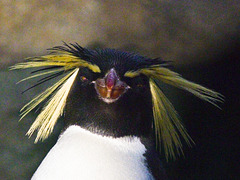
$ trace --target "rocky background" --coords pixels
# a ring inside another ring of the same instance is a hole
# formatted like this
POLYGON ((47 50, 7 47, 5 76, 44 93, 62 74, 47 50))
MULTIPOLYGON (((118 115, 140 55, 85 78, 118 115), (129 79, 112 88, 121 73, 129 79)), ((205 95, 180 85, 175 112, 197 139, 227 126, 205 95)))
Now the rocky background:
POLYGON ((142 55, 154 58, 161 57, 165 60, 172 61, 176 71, 180 73, 186 78, 204 85, 221 93, 226 97, 226 102, 221 105, 222 111, 184 92, 172 89, 167 94, 174 104, 196 144, 193 148, 185 147, 185 157, 181 157, 177 160, 165 164, 166 170, 172 179, 235 179, 237 174, 239 151, 239 135, 240 77, 240 3, 236 0, 177 1, 167 0, 138 0, 134 1, 128 0, 118 0, 114 1, 100 0, 76 1, 78 0, 18 1, 0 0, 0 9, 0 100, 0 179, 29 179, 43 158, 56 141, 61 129, 61 119, 50 138, 43 143, 33 144, 34 137, 29 139, 24 135, 37 115, 33 113, 19 122, 19 109, 37 94, 46 88, 48 83, 21 95, 22 91, 31 86, 33 82, 26 82, 16 85, 17 82, 28 75, 29 71, 8 71, 9 66, 21 61, 26 57, 47 54, 46 49, 58 45, 62 45, 62 41, 69 43, 77 42, 82 46, 94 48, 98 47, 102 48, 107 47, 137 52, 142 55))

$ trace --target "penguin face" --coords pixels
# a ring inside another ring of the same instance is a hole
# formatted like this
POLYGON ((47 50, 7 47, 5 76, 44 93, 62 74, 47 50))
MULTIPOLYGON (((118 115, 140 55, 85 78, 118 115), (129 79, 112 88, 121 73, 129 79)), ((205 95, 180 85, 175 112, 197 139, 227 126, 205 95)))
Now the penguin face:
POLYGON ((99 68, 99 72, 96 73, 91 70, 91 68, 81 68, 79 73, 80 79, 83 85, 89 84, 93 84, 99 99, 106 103, 110 104, 116 102, 120 98, 130 89, 138 93, 143 91, 143 89, 146 91, 150 91, 149 86, 149 79, 143 75, 139 75, 133 78, 127 77, 125 72, 134 71, 140 68, 147 67, 147 66, 161 63, 161 60, 157 59, 151 60, 153 59, 148 59, 138 55, 131 53, 124 52, 112 49, 106 49, 102 50, 95 50, 81 51, 76 54, 86 61, 95 64, 99 68))
POLYGON ((151 130, 153 114, 152 113, 152 99, 149 85, 149 81, 147 77, 143 75, 141 75, 131 78, 123 75, 131 68, 125 64, 134 64, 140 63, 140 58, 125 53, 123 56, 122 52, 109 49, 97 54, 101 54, 101 56, 91 56, 96 62, 100 62, 98 65, 102 73, 95 73, 88 68, 81 68, 75 81, 67 100, 65 115, 65 123, 69 125, 73 124, 77 124, 90 130, 96 132, 100 132, 105 135, 110 135, 115 137, 119 137, 127 135, 135 135, 139 136, 149 134, 151 130))

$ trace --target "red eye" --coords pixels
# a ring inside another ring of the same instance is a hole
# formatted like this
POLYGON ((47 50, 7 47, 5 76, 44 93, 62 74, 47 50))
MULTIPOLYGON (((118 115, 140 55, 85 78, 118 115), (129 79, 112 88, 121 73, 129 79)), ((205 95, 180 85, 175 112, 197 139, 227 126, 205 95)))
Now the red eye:
POLYGON ((80 78, 82 82, 85 82, 89 80, 85 77, 85 76, 81 76, 80 78))

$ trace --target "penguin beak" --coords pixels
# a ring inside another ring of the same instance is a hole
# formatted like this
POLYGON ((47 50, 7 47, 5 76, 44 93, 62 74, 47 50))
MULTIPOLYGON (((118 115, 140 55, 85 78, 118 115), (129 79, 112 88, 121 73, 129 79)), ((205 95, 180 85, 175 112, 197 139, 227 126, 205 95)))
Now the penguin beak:
POLYGON ((101 79, 97 79, 95 82, 95 88, 97 92, 97 93, 102 100, 107 103, 111 103, 114 102, 119 99, 119 97, 125 93, 129 88, 129 87, 125 82, 121 81, 114 68, 112 68, 105 76, 105 77, 101 79))

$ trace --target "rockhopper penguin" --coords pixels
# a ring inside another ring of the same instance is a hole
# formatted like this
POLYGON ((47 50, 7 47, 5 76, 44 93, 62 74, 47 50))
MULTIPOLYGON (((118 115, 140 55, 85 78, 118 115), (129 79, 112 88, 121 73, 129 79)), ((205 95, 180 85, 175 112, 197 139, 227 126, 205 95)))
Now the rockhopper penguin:
POLYGON ((28 58, 26 62, 16 64, 10 68, 13 69, 38 68, 33 75, 22 80, 44 76, 34 87, 55 77, 62 76, 57 82, 35 98, 22 108, 21 119, 41 104, 46 103, 27 133, 30 137, 36 129, 38 132, 35 142, 46 139, 51 133, 59 117, 63 116, 65 127, 57 142, 44 159, 31 179, 42 180, 78 179, 91 180, 136 180, 167 179, 158 157, 159 151, 168 159, 173 159, 182 152, 181 139, 190 145, 194 142, 187 133, 184 127, 179 120, 176 112, 172 105, 162 91, 160 82, 166 83, 190 92, 198 97, 215 105, 217 101, 223 101, 222 95, 197 84, 184 79, 179 74, 168 69, 167 63, 159 58, 154 59, 148 58, 132 53, 124 52, 112 49, 94 50, 84 48, 77 44, 66 44, 49 49, 52 53, 43 56, 28 58))

